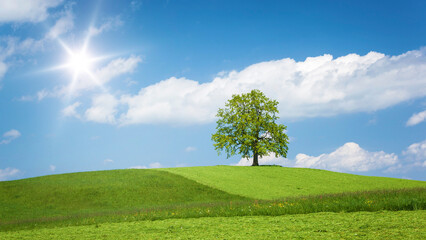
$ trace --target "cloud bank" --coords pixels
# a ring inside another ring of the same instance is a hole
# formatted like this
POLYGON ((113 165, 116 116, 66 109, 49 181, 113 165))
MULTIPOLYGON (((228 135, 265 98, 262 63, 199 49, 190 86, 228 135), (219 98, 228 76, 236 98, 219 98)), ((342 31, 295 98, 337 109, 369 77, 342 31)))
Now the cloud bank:
POLYGON ((363 56, 351 54, 334 59, 330 54, 316 57, 310 57, 303 61, 298 62, 290 58, 254 64, 240 71, 233 71, 219 75, 210 82, 202 83, 184 78, 171 78, 143 88, 135 95, 127 94, 116 96, 121 111, 114 111, 115 123, 120 125, 139 124, 198 124, 209 123, 215 120, 215 114, 233 94, 237 94, 255 89, 260 89, 269 97, 279 101, 280 117, 284 119, 298 119, 338 115, 347 113, 368 112, 383 109, 408 100, 426 96, 426 47, 396 56, 388 56, 375 52, 371 52, 363 56))
POLYGON ((352 142, 348 142, 333 152, 328 154, 322 154, 318 156, 309 156, 302 153, 297 155, 296 158, 295 167, 323 169, 340 172, 364 172, 373 170, 382 169, 395 165, 398 161, 398 157, 395 153, 388 154, 382 151, 376 152, 370 152, 363 149, 357 144, 352 142))
MULTIPOLYGON (((285 159, 281 157, 277 158, 272 154, 259 159, 259 165, 279 165, 289 167, 311 168, 327 170, 339 172, 365 172, 377 170, 385 172, 406 172, 414 168, 426 168, 426 139, 424 141, 412 144, 405 149, 400 156, 399 156, 394 153, 385 153, 384 151, 370 152, 360 147, 357 143, 351 142, 346 143, 331 153, 325 153, 318 156, 312 156, 302 153, 297 154, 294 160, 285 159)), ((236 164, 231 165, 244 166, 250 166, 252 162, 252 158, 248 160, 243 158, 236 164)))

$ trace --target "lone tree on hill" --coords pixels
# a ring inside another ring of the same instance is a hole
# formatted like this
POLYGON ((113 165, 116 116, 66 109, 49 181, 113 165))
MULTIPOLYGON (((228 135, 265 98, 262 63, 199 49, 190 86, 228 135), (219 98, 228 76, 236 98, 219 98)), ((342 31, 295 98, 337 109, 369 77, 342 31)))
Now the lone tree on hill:
POLYGON ((218 110, 217 117, 217 132, 211 135, 214 142, 214 146, 219 155, 223 149, 227 154, 227 158, 237 153, 248 159, 253 157, 253 161, 252 166, 259 166, 258 158, 273 152, 277 158, 278 156, 286 157, 288 149, 288 137, 285 133, 286 125, 275 123, 279 116, 276 116, 279 112, 277 108, 278 102, 275 100, 269 100, 260 90, 253 90, 249 93, 238 95, 233 95, 231 99, 226 103, 225 108, 218 110))

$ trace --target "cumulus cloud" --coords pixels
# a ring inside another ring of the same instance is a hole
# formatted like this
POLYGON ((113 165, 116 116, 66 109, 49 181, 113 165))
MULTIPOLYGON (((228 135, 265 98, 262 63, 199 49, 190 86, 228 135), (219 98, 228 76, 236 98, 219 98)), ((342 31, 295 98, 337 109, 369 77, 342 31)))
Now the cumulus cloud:
POLYGON ((403 154, 409 162, 412 162, 415 166, 426 167, 426 140, 424 140, 424 141, 412 144, 404 151, 403 150, 403 154))
POLYGON ((80 114, 77 113, 76 108, 78 108, 81 104, 80 102, 76 102, 64 108, 62 111, 63 116, 68 117, 72 117, 81 118, 80 114))
POLYGON ((6 168, 4 169, 0 169, 0 181, 3 181, 8 179, 17 175, 22 172, 18 169, 14 168, 6 168))
POLYGON ((375 52, 371 52, 363 56, 351 54, 334 59, 330 54, 316 57, 310 57, 303 61, 298 62, 290 58, 254 64, 240 71, 235 71, 219 74, 212 82, 202 83, 184 78, 177 78, 173 77, 141 89, 137 95, 122 95, 122 104, 127 105, 127 110, 120 115, 120 124, 174 123, 192 124, 214 122, 216 112, 233 94, 237 94, 255 89, 260 89, 269 97, 279 101, 280 117, 286 119, 296 119, 380 110, 408 100, 426 96, 426 60, 426 47, 396 56, 388 56, 375 52))
POLYGON ((115 117, 117 110, 118 101, 113 95, 109 94, 102 94, 94 97, 93 96, 92 102, 92 106, 88 109, 87 109, 85 113, 85 117, 88 121, 92 121, 102 123, 106 123, 113 124, 116 122, 115 117))
POLYGON ((48 9, 58 6, 63 0, 30 0, 32 1, 24 0, 2 0, 0 4, 0 23, 3 22, 40 22, 45 20, 49 16, 48 9))
POLYGON ((311 156, 301 153, 296 156, 295 167, 323 169, 340 172, 362 172, 386 168, 390 167, 398 163, 398 157, 395 153, 388 154, 382 151, 376 152, 370 152, 363 149, 357 144, 353 142, 348 142, 333 152, 326 154, 322 154, 318 156, 311 156))
MULTIPOLYGON (((399 157, 393 153, 386 153, 382 151, 372 152, 362 149, 357 143, 349 142, 330 153, 322 154, 318 156, 311 156, 301 153, 297 154, 294 160, 290 160, 282 157, 277 158, 272 154, 259 159, 259 165, 278 165, 290 167, 311 168, 321 169, 340 172, 365 172, 375 170, 381 170, 384 172, 406 172, 414 168, 421 168, 426 167, 426 139, 424 141, 412 144, 405 149, 399 157)), ((252 159, 243 158, 236 164, 231 164, 238 166, 251 166, 252 162, 252 159)))
MULTIPOLYGON (((287 167, 290 163, 286 158, 280 157, 276 158, 274 154, 271 154, 267 156, 264 156, 258 159, 259 163, 259 165, 279 165, 283 166, 287 165, 287 167)), ((241 159, 237 164, 235 164, 233 165, 240 166, 251 166, 252 164, 252 159, 242 158, 241 159)))
POLYGON ((0 142, 0 144, 8 144, 12 141, 16 139, 21 136, 21 134, 18 130, 12 129, 3 134, 3 138, 0 142))
POLYGON ((406 125, 409 126, 413 126, 418 124, 426 120, 426 110, 421 112, 420 112, 412 115, 408 121, 407 121, 406 125))

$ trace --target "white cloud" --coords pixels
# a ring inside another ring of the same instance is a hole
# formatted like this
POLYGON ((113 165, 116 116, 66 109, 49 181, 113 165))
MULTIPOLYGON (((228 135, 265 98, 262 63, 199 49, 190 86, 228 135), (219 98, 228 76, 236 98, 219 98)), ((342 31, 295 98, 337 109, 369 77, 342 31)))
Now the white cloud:
POLYGON ((20 173, 20 170, 19 170, 15 168, 6 168, 4 169, 0 169, 0 181, 3 181, 15 176, 20 173))
POLYGON ((219 75, 212 82, 202 83, 184 78, 177 78, 173 77, 142 89, 135 95, 124 95, 121 102, 129 107, 120 117, 120 124, 168 123, 177 124, 193 124, 206 123, 214 121, 216 112, 232 95, 256 89, 263 91, 268 97, 279 101, 280 117, 286 119, 295 119, 334 115, 358 112, 368 112, 383 109, 408 100, 426 96, 426 47, 419 50, 410 51, 398 56, 388 56, 375 52, 371 52, 364 56, 351 54, 334 59, 331 55, 326 55, 308 58, 304 61, 298 62, 290 58, 254 64, 240 71, 235 71, 219 75))
POLYGON ((105 159, 104 162, 104 164, 112 163, 115 162, 111 159, 105 159))
POLYGON ((426 140, 424 140, 424 141, 412 144, 404 151, 403 150, 403 154, 407 159, 409 161, 414 162, 414 165, 419 166, 426 167, 426 140))
POLYGON ((49 167, 50 171, 54 172, 56 170, 56 166, 54 165, 50 165, 49 167))
POLYGON ((92 102, 92 106, 88 109, 87 109, 85 113, 85 117, 88 121, 92 121, 102 123, 106 123, 113 124, 117 121, 115 119, 115 115, 117 111, 118 102, 117 100, 113 95, 109 94, 102 94, 94 97, 93 96, 92 102))
POLYGON ((295 167, 324 169, 341 172, 362 172, 386 168, 393 166, 398 163, 398 157, 395 153, 388 154, 382 151, 376 152, 370 152, 363 149, 357 144, 352 142, 348 142, 333 152, 328 154, 322 154, 316 157, 315 156, 311 156, 301 153, 296 156, 296 160, 295 167))
POLYGON ((104 24, 97 28, 92 26, 89 28, 89 35, 91 36, 95 36, 103 32, 108 31, 114 29, 123 25, 123 21, 121 20, 119 16, 116 17, 108 19, 104 24))
POLYGON ((40 22, 45 20, 48 16, 48 9, 54 7, 58 6, 63 0, 2 0, 0 3, 0 23, 3 22, 40 22))
MULTIPOLYGON (((3 37, 0 39, 1 43, 5 43, 5 47, 0 47, 0 79, 4 76, 7 70, 8 66, 5 61, 9 57, 13 55, 31 53, 42 50, 48 41, 56 38, 72 29, 74 25, 72 10, 71 8, 72 4, 68 4, 63 12, 60 14, 61 16, 45 35, 44 38, 39 39, 27 38, 23 40, 13 36, 3 37)), ((22 22, 29 21, 33 22, 42 21, 48 16, 47 11, 48 8, 58 6, 63 0, 35 0, 31 1, 23 0, 4 0, 0 2, 0 26, 2 21, 5 22, 15 22, 13 21, 22 22)), ((39 95, 35 97, 31 96, 24 96, 19 100, 26 101, 31 101, 36 99, 40 100, 46 97, 39 95)))
POLYGON ((43 39, 39 40, 36 40, 32 38, 27 38, 23 40, 19 39, 21 38, 10 36, 6 36, 8 37, 4 37, 0 38, 0 42, 3 47, 0 47, 0 59, 5 59, 15 54, 19 54, 32 53, 40 50, 43 49, 44 45, 44 41, 43 39))
POLYGON ((426 120, 426 110, 421 112, 420 112, 412 115, 408 121, 407 121, 406 125, 409 126, 413 126, 418 124, 426 120))
POLYGON ((153 162, 155 163, 150 163, 149 166, 149 168, 161 168, 164 167, 160 164, 162 163, 157 162, 153 162))
POLYGON ((5 62, 0 61, 0 78, 1 80, 7 71, 8 67, 5 62))
POLYGON ((120 116, 120 123, 124 125, 128 124, 147 123, 203 123, 211 121, 214 117, 217 110, 218 98, 224 98, 219 102, 224 102, 225 98, 220 93, 210 92, 209 84, 203 84, 183 78, 172 78, 142 89, 138 94, 133 96, 129 95, 124 95, 121 102, 128 106, 128 111, 120 116))
POLYGON ((45 37, 48 39, 55 39, 59 37, 61 35, 68 32, 69 31, 74 27, 74 16, 72 12, 70 7, 63 12, 63 14, 50 29, 48 32, 45 37))
POLYGON ((123 58, 119 58, 112 61, 106 66, 96 71, 95 74, 102 84, 104 84, 108 82, 112 79, 120 75, 127 73, 132 73, 137 66, 142 60, 139 56, 131 56, 127 59, 123 58))
POLYGON ((49 91, 45 89, 43 89, 39 91, 34 95, 30 95, 22 96, 17 100, 22 101, 33 101, 35 100, 40 101, 47 97, 51 97, 55 96, 55 93, 49 91))
POLYGON ((0 144, 8 144, 12 141, 16 139, 21 136, 21 134, 18 130, 12 129, 8 131, 3 134, 3 140, 0 141, 0 144))
POLYGON ((91 79, 78 79, 78 81, 74 82, 62 89, 58 89, 56 95, 59 96, 64 95, 68 93, 72 93, 76 95, 83 91, 92 89, 102 87, 107 83, 113 79, 123 74, 132 73, 137 66, 142 60, 139 56, 131 56, 127 58, 118 58, 111 61, 105 66, 94 71, 93 76, 95 80, 91 79))
MULTIPOLYGON (((285 158, 281 157, 276 158, 274 154, 272 152, 270 155, 266 156, 264 156, 258 159, 259 165, 279 165, 283 166, 285 165, 289 165, 289 161, 285 158)), ((253 159, 251 158, 249 159, 245 158, 241 158, 241 159, 237 164, 233 164, 233 165, 240 166, 251 166, 253 162, 253 159)))
POLYGON ((127 169, 148 169, 146 168, 148 167, 139 165, 137 166, 130 167, 127 169))
POLYGON ((76 108, 78 108, 81 104, 80 102, 76 102, 64 108, 62 111, 63 116, 68 117, 72 117, 81 118, 80 114, 77 113, 76 108))
POLYGON ((196 151, 196 148, 191 146, 187 146, 189 147, 185 148, 185 152, 191 152, 196 151))
POLYGON ((18 131, 14 129, 11 130, 3 134, 3 137, 10 138, 14 139, 20 137, 21 135, 22 134, 18 131))
MULTIPOLYGON (((140 62, 143 60, 138 56, 131 56, 127 58, 118 58, 111 61, 105 66, 95 70, 93 75, 94 79, 78 79, 74 82, 70 82, 70 84, 66 86, 58 86, 51 90, 50 91, 45 89, 41 90, 34 95, 23 96, 18 99, 21 101, 32 101, 36 100, 40 101, 47 97, 63 97, 65 96, 70 97, 74 97, 79 95, 83 91, 92 90, 98 88, 105 90, 104 85, 113 79, 118 77, 123 74, 132 73, 140 62)), ((92 105, 86 112, 89 111, 87 120, 91 121, 107 123, 113 123, 108 120, 115 119, 116 111, 107 121, 96 118, 92 118, 91 112, 97 107, 92 105)), ((71 108, 67 109, 72 112, 73 108, 79 107, 78 106, 67 106, 71 108)), ((93 101, 93 103, 100 103, 97 101, 93 101)))
POLYGON ((152 162, 154 163, 150 163, 148 166, 148 167, 144 165, 140 165, 129 167, 129 169, 141 169, 156 168, 160 168, 164 167, 160 164, 162 163, 156 162, 152 162))
POLYGON ((401 172, 405 173, 411 170, 426 167, 426 140, 424 140, 424 141, 416 143, 414 143, 407 147, 402 153, 402 157, 400 158, 404 161, 402 161, 398 164, 387 169, 386 172, 401 172))

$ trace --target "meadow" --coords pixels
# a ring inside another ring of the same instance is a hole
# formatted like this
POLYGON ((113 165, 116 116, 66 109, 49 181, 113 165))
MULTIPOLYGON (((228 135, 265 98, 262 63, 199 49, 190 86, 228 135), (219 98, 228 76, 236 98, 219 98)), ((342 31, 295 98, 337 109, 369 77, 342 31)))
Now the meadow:
POLYGON ((296 168, 290 168, 275 166, 245 167, 227 166, 212 166, 210 167, 163 168, 159 170, 177 174, 205 185, 230 193, 257 199, 264 199, 271 200, 286 197, 314 195, 347 192, 366 191, 388 189, 397 189, 417 187, 426 187, 426 182, 420 181, 410 181, 403 179, 380 177, 363 176, 316 169, 296 168))
MULTIPOLYGON (((172 221, 178 224, 200 224, 204 221, 211 221, 211 225, 218 221, 257 221, 259 226, 263 226, 262 220, 269 218, 286 219, 292 216, 301 219, 310 216, 321 217, 339 215, 342 222, 349 222, 350 218, 358 214, 373 223, 374 216, 392 216, 400 213, 402 217, 394 224, 403 224, 402 220, 414 216, 419 219, 418 234, 424 234, 426 214, 426 183, 421 181, 361 176, 320 170, 277 167, 241 167, 217 166, 165 169, 135 169, 89 172, 55 175, 11 181, 0 182, 0 236, 23 238, 43 233, 50 234, 68 234, 73 235, 72 231, 89 231, 103 233, 102 227, 107 226, 117 230, 131 226, 154 226, 172 221), (371 215, 372 212, 382 212, 382 215, 371 215)), ((397 231, 388 228, 391 222, 378 232, 397 231)), ((266 226, 264 224, 265 236, 272 236, 266 226)), ((194 237, 199 236, 211 230, 195 233, 194 237)), ((319 228, 323 225, 313 223, 312 227, 319 228)), ((154 233, 143 237, 156 238, 154 233)), ((127 234, 136 234, 129 228, 127 234)), ((211 234, 217 234, 213 228, 211 234)), ((113 230, 109 236, 115 236, 113 230)), ((367 226, 363 231, 371 229, 367 226)))
POLYGON ((4 232, 0 232, 0 238, 5 239, 71 239, 203 239, 405 239, 426 239, 425 220, 426 211, 403 211, 391 212, 387 211, 373 212, 333 213, 319 213, 277 216, 253 216, 231 217, 213 217, 178 219, 170 219, 154 221, 139 221, 115 223, 106 223, 94 225, 59 227, 4 232))

